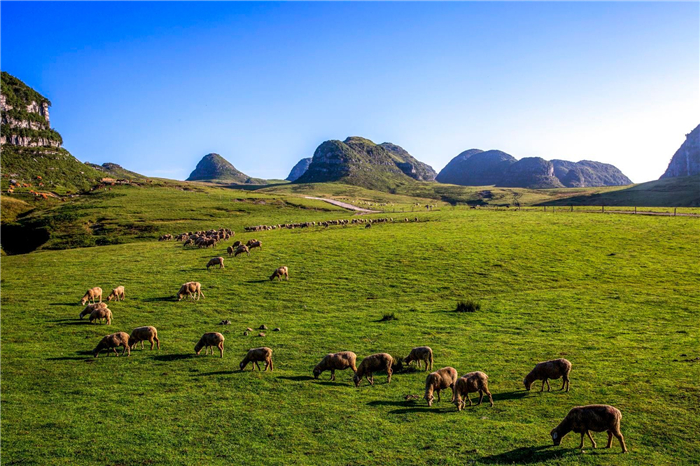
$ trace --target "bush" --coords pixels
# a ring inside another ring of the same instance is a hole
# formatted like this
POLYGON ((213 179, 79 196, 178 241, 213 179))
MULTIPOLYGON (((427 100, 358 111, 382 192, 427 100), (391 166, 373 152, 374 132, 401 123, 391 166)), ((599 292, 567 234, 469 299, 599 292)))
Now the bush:
POLYGON ((394 314, 396 313, 387 313, 383 315, 383 317, 379 320, 383 322, 386 321, 398 320, 398 317, 394 314))
POLYGON ((472 300, 462 301, 458 302, 456 307, 455 312, 475 312, 481 310, 481 305, 479 302, 472 300))

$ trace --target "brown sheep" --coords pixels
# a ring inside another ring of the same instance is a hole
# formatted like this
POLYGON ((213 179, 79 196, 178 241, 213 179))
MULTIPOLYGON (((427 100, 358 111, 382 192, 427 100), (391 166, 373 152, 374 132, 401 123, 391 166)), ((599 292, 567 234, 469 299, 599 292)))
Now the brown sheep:
POLYGON ((112 301, 113 298, 117 301, 123 301, 125 297, 125 290, 124 286, 118 286, 117 288, 113 289, 109 296, 108 297, 108 301, 112 301))
POLYGON ((621 412, 615 407, 607 405, 587 405, 572 408, 562 422, 551 431, 551 437, 555 446, 560 445, 561 439, 571 431, 581 434, 581 442, 579 448, 582 449, 584 444, 584 435, 588 435, 594 448, 596 448, 596 444, 589 431, 598 432, 607 431, 608 435, 608 442, 606 448, 611 448, 613 435, 619 440, 623 454, 628 451, 622 434, 620 430, 620 423, 622 416, 621 412))
POLYGON ((388 376, 387 383, 390 384, 392 375, 392 366, 394 362, 392 356, 387 353, 377 353, 364 358, 353 377, 354 382, 356 387, 359 387, 363 377, 372 385, 374 382, 373 373, 378 371, 385 370, 388 376))
POLYGON ((260 367, 258 362, 263 361, 265 362, 265 372, 269 368, 272 373, 273 370, 272 349, 265 347, 249 349, 244 359, 240 362, 239 367, 242 372, 246 366, 250 362, 252 362, 252 369, 253 371, 257 365, 257 367, 260 372, 260 367))
POLYGON ((260 248, 262 251, 262 242, 258 240, 256 240, 252 242, 248 241, 247 245, 250 251, 251 250, 255 248, 260 248))
POLYGON ((273 280, 275 278, 279 278, 280 282, 283 276, 284 276, 288 282, 289 279, 288 268, 289 267, 283 266, 281 267, 277 268, 270 277, 270 280, 273 280))
POLYGON ((139 327, 133 330, 129 338, 129 345, 131 349, 134 349, 137 343, 141 342, 141 348, 144 349, 144 341, 149 341, 151 345, 151 351, 154 346, 154 340, 157 345, 157 348, 160 349, 160 343, 157 334, 157 329, 152 326, 142 326, 144 327, 139 327))
POLYGON ((404 359, 404 363, 409 364, 414 361, 416 361, 416 365, 420 370, 420 364, 422 360, 425 366, 425 370, 433 370, 433 352, 431 348, 427 346, 420 346, 412 349, 408 356, 404 359))
POLYGON ((523 381, 525 388, 529 391, 532 385, 535 380, 542 380, 542 386, 540 391, 542 392, 546 383, 549 391, 551 391, 550 385, 548 379, 558 379, 563 376, 562 391, 565 386, 568 393, 570 386, 569 372, 570 373, 572 366, 571 362, 562 358, 544 362, 538 363, 531 372, 527 374, 523 381))
POLYGON ((233 247, 235 251, 235 247, 236 248, 242 244, 241 241, 237 241, 239 240, 235 241, 232 245, 232 249, 233 247))
POLYGON ((178 301, 180 301, 186 296, 190 297, 191 299, 195 299, 199 300, 199 297, 205 297, 201 290, 201 284, 198 282, 188 282, 183 284, 177 294, 178 301))
POLYGON ((115 355, 119 356, 116 349, 118 347, 123 346, 124 348, 122 356, 126 351, 130 357, 129 336, 126 332, 118 332, 106 336, 102 339, 93 351, 93 355, 96 359, 101 350, 106 349, 112 349, 115 355))
POLYGON ((251 239, 247 241, 246 246, 250 248, 254 242, 255 243, 259 241, 256 239, 251 239))
POLYGON ((225 338, 221 333, 215 332, 211 332, 209 333, 205 333, 200 339, 194 348, 196 355, 200 353, 202 348, 205 348, 205 356, 210 349, 212 356, 213 354, 213 347, 217 347, 220 351, 220 357, 223 358, 224 348, 224 342, 225 338))
POLYGON ((249 248, 245 245, 242 245, 242 244, 238 246, 234 254, 234 258, 235 257, 240 254, 244 253, 250 254, 249 248))
POLYGON ((356 363, 356 353, 348 351, 342 351, 344 352, 330 353, 323 357, 323 359, 314 367, 313 372, 314 378, 318 379, 322 372, 329 370, 331 371, 330 381, 335 381, 335 370, 344 370, 348 368, 352 369, 353 373, 357 372, 356 363))
POLYGON ((85 305, 90 300, 93 304, 98 297, 100 302, 102 302, 102 289, 99 287, 96 287, 89 289, 81 299, 81 305, 85 305))
POLYGON ((90 323, 92 323, 96 320, 100 322, 104 319, 107 325, 111 325, 112 319, 112 313, 110 309, 105 307, 103 308, 97 308, 92 311, 89 318, 90 323))
POLYGON ((452 396, 451 401, 454 401, 455 395, 455 385, 458 379, 458 375, 457 370, 451 367, 445 367, 429 374, 426 379, 424 399, 428 402, 428 406, 432 406, 434 398, 433 392, 437 394, 437 401, 440 402, 440 391, 445 389, 450 388, 452 392, 452 396))
POLYGON ((466 403, 461 397, 465 397, 469 401, 469 405, 472 406, 472 402, 470 398, 469 393, 479 392, 480 396, 478 405, 482 403, 484 392, 488 395, 491 407, 494 405, 492 396, 488 388, 488 377, 485 373, 478 371, 474 372, 471 372, 458 379, 455 385, 455 390, 454 401, 457 406, 458 411, 460 411, 464 408, 466 403))
POLYGON ((206 267, 208 271, 209 267, 219 265, 220 270, 221 269, 225 268, 224 265, 224 258, 222 257, 216 257, 209 260, 206 266, 206 267))
POLYGON ((107 308, 107 304, 102 302, 92 304, 88 304, 79 315, 80 319, 87 315, 88 317, 95 309, 102 308, 107 308))

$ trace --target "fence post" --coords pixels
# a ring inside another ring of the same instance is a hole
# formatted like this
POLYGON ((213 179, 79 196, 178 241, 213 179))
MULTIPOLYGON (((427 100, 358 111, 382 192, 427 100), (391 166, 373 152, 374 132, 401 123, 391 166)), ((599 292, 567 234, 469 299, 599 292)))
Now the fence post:
POLYGON ((635 206, 634 209, 634 213, 637 214, 637 206, 635 206))
POLYGON ((605 208, 604 204, 600 207, 602 207, 602 213, 605 213, 604 206, 605 208))
POLYGON ((570 212, 573 212, 573 205, 571 205, 570 208, 570 212))
POLYGON ((674 207, 674 216, 676 216, 676 209, 678 209, 674 207))

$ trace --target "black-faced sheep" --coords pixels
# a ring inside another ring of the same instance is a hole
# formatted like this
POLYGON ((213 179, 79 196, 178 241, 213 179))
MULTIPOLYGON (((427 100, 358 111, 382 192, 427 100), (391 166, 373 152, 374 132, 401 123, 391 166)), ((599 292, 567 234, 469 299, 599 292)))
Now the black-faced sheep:
POLYGON ((562 391, 565 386, 568 393, 570 386, 569 374, 573 365, 568 360, 561 358, 536 364, 533 370, 524 378, 523 382, 526 389, 530 390, 532 383, 536 380, 542 380, 542 386, 540 391, 542 392, 546 383, 549 391, 551 390, 548 378, 549 379, 556 379, 563 378, 562 391))
POLYGON ((280 282, 282 279, 282 277, 285 277, 288 282, 289 278, 288 267, 284 266, 277 268, 270 277, 270 280, 273 280, 275 278, 279 278, 280 282))
POLYGON ((431 348, 427 346, 420 346, 412 349, 408 356, 404 360, 404 364, 409 364, 414 361, 416 361, 416 365, 420 370, 421 364, 420 366, 421 361, 424 362, 426 372, 428 369, 432 370, 433 366, 433 352, 431 348))
POLYGON ((123 301, 125 298, 125 290, 124 286, 118 286, 118 287, 112 290, 108 297, 108 301, 112 301, 112 299, 116 300, 117 301, 123 301))
POLYGON ((190 297, 191 299, 195 299, 199 300, 199 297, 205 297, 201 290, 201 284, 198 282, 187 282, 181 286, 177 294, 178 301, 180 301, 186 296, 190 297))
POLYGON ((102 308, 107 308, 107 303, 101 302, 100 302, 92 304, 88 304, 79 315, 80 319, 87 315, 88 317, 95 309, 102 308))
POLYGON ((451 401, 454 401, 455 395, 455 385, 458 379, 458 375, 457 370, 451 367, 445 367, 429 374, 426 379, 424 399, 428 402, 428 406, 432 406, 434 399, 434 393, 437 393, 437 401, 440 402, 440 391, 445 389, 450 388, 452 392, 452 396, 451 401))
POLYGON ((105 307, 98 307, 91 312, 89 319, 90 323, 92 323, 97 320, 98 322, 102 322, 102 320, 105 320, 107 325, 111 325, 112 319, 112 314, 111 310, 105 307))
POLYGON ((222 257, 216 257, 209 260, 206 266, 206 267, 208 271, 209 267, 218 265, 220 269, 224 269, 224 258, 222 257))
POLYGON ((252 369, 253 371, 257 365, 258 370, 260 371, 259 361, 265 362, 265 372, 269 368, 272 373, 273 370, 272 349, 265 347, 249 349, 244 359, 240 362, 239 367, 242 372, 246 366, 250 362, 252 362, 252 369))
POLYGON ((335 381, 335 370, 344 370, 348 368, 352 369, 353 373, 357 372, 356 363, 356 353, 348 351, 342 351, 344 352, 330 353, 323 357, 323 359, 314 367, 313 372, 314 378, 318 379, 322 372, 329 370, 331 371, 330 381, 335 381))
POLYGON ((116 349, 118 347, 123 346, 124 348, 122 356, 126 351, 130 357, 129 336, 126 332, 118 332, 106 336, 101 340, 93 351, 93 355, 96 359, 99 353, 104 349, 112 349, 115 355, 119 356, 116 349))
POLYGON ((622 434, 620 430, 620 423, 622 416, 621 412, 615 407, 607 405, 590 405, 572 408, 562 422, 551 431, 551 437, 555 446, 560 445, 561 439, 571 431, 581 434, 581 442, 579 448, 582 449, 584 442, 584 435, 587 435, 596 449, 596 444, 589 431, 598 432, 607 431, 608 435, 608 439, 607 448, 611 448, 613 435, 619 440, 623 453, 627 453, 627 448, 622 434))
POLYGON ((157 348, 160 349, 160 343, 157 334, 157 329, 152 326, 142 326, 144 327, 139 327, 133 330, 129 338, 129 345, 132 350, 140 341, 142 350, 144 347, 144 341, 149 341, 151 345, 151 351, 154 346, 154 341, 157 345, 157 348))
POLYGON ((93 304, 97 298, 100 302, 102 302, 102 289, 99 287, 95 287, 90 289, 89 289, 81 299, 81 305, 85 305, 90 300, 93 304))
POLYGON ((209 350, 213 356, 213 348, 216 347, 220 350, 220 357, 223 358, 224 348, 224 337, 221 333, 215 332, 211 332, 209 333, 205 333, 200 339, 193 349, 198 356, 202 348, 205 348, 205 356, 209 350))
POLYGON ((387 353, 378 353, 365 357, 359 366, 353 378, 356 387, 359 387, 363 377, 372 385, 374 382, 373 373, 384 370, 387 372, 387 383, 391 383, 392 371, 392 366, 394 361, 391 355, 387 353))
POLYGON ((478 371, 467 374, 458 379, 455 385, 455 392, 454 401, 457 406, 457 410, 461 411, 465 407, 466 403, 461 397, 465 397, 469 401, 469 405, 472 406, 472 402, 470 398, 469 393, 479 392, 480 396, 478 405, 482 403, 484 392, 488 395, 491 407, 494 405, 492 396, 488 388, 488 377, 485 373, 478 371))

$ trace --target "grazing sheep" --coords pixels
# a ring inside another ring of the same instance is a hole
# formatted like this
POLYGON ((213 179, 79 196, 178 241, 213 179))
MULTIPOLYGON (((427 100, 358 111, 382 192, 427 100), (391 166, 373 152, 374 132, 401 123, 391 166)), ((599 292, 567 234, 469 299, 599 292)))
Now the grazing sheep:
POLYGON ((102 308, 107 308, 107 304, 102 302, 92 304, 88 304, 79 315, 80 319, 87 315, 88 317, 95 309, 102 308))
POLYGON ((89 300, 93 303, 99 298, 99 302, 102 302, 102 289, 99 287, 96 287, 89 289, 81 299, 81 305, 85 305, 89 300))
POLYGON ((240 254, 244 253, 250 254, 249 248, 245 245, 242 245, 242 244, 238 246, 234 254, 234 258, 235 257, 240 254))
POLYGON ((555 446, 560 445, 561 439, 571 431, 581 434, 581 442, 579 448, 582 449, 584 444, 584 435, 588 435, 594 448, 596 448, 596 444, 589 431, 598 432, 607 431, 608 435, 608 442, 606 448, 611 448, 613 435, 619 440, 623 454, 628 451, 622 434, 620 430, 620 423, 622 416, 621 412, 615 407, 607 405, 587 405, 572 408, 561 423, 551 431, 551 436, 555 446))
POLYGON ((239 240, 235 241, 232 245, 232 248, 236 248, 242 244, 241 241, 237 241, 239 240))
POLYGON ((356 353, 348 351, 342 351, 344 352, 330 353, 323 357, 323 359, 314 367, 313 372, 314 378, 318 379, 322 372, 329 370, 331 371, 330 381, 335 381, 335 370, 344 370, 348 368, 352 369, 353 373, 357 372, 356 363, 356 353))
POLYGON ((277 268, 270 277, 270 280, 274 280, 273 279, 278 277, 281 282, 283 276, 285 277, 287 281, 289 280, 288 267, 284 266, 277 268))
POLYGON ((440 402, 440 391, 445 389, 450 388, 452 392, 452 396, 451 401, 454 401, 455 395, 455 385, 458 379, 458 375, 457 370, 451 367, 445 367, 429 374, 426 379, 424 399, 428 402, 428 406, 432 406, 434 398, 433 392, 437 394, 437 401, 440 402))
POLYGON ((90 323, 92 323, 96 320, 100 322, 104 319, 107 325, 111 325, 112 319, 112 311, 105 307, 103 308, 97 308, 92 311, 89 318, 90 323))
POLYGON ((252 242, 248 241, 247 245, 250 251, 251 250, 255 248, 259 248, 262 249, 262 242, 257 240, 256 240, 252 242))
POLYGON ((233 246, 228 246, 227 248, 227 252, 230 258, 234 254, 235 250, 233 246))
POLYGON ((149 341, 151 345, 151 351, 154 346, 154 340, 157 345, 157 348, 160 349, 160 343, 157 334, 157 329, 152 326, 143 326, 137 328, 133 330, 129 338, 129 346, 133 349, 140 341, 142 350, 144 347, 144 341, 149 341))
POLYGON ((458 411, 460 411, 464 408, 466 403, 462 398, 464 396, 469 401, 469 405, 472 406, 472 402, 470 398, 469 393, 479 392, 480 396, 478 405, 482 403, 484 392, 488 395, 491 407, 494 405, 492 396, 488 388, 488 377, 485 373, 478 371, 474 372, 471 372, 458 379, 455 385, 455 392, 453 400, 457 406, 458 411))
POLYGON ((433 352, 431 348, 427 346, 420 346, 412 349, 408 356, 404 359, 404 363, 409 364, 414 361, 416 361, 416 365, 420 370, 420 364, 423 360, 425 367, 426 372, 428 369, 432 370, 433 366, 433 352))
POLYGON ((209 267, 219 265, 220 270, 221 269, 225 268, 224 265, 224 258, 222 257, 216 257, 209 260, 206 266, 206 267, 208 271, 209 267))
POLYGON ((106 349, 112 349, 115 355, 119 356, 116 349, 118 347, 123 346, 124 348, 122 356, 126 351, 130 357, 129 336, 126 332, 118 332, 106 336, 101 340, 93 351, 93 355, 96 359, 101 350, 106 349))
POLYGON ((220 357, 223 358, 224 348, 224 337, 221 333, 215 332, 211 332, 209 333, 205 333, 200 339, 194 348, 196 355, 200 353, 202 348, 205 348, 205 356, 209 350, 213 356, 213 347, 217 347, 220 351, 220 357))
POLYGON ((205 297, 201 291, 201 284, 198 282, 187 282, 181 286, 177 294, 178 301, 180 301, 186 296, 190 297, 191 299, 195 299, 199 300, 199 297, 205 297))
POLYGON ((117 288, 113 289, 109 296, 108 297, 108 301, 112 301, 113 298, 117 301, 123 301, 125 297, 125 290, 124 286, 118 286, 117 288))
POLYGON ((536 364, 533 370, 525 377, 523 381, 525 388, 529 391, 532 385, 535 380, 542 380, 541 393, 543 390, 546 382, 549 391, 551 391, 550 385, 548 379, 558 379, 563 376, 562 391, 566 385, 566 390, 568 393, 570 386, 570 381, 569 376, 572 366, 571 362, 565 359, 561 358, 536 364))
POLYGON ((265 347, 261 347, 255 348, 249 350, 246 355, 244 359, 240 362, 239 367, 242 372, 246 366, 250 362, 252 362, 252 369, 253 371, 257 365, 257 367, 260 372, 260 367, 258 362, 263 361, 265 362, 265 372, 269 368, 272 373, 273 370, 272 349, 265 347))
POLYGON ((391 383, 392 371, 392 366, 394 361, 391 355, 387 353, 377 353, 364 358, 353 377, 354 382, 356 387, 359 387, 363 377, 372 385, 374 382, 373 373, 378 371, 385 370, 388 376, 387 383, 391 383))
POLYGON ((251 239, 247 241, 246 246, 250 248, 251 247, 253 243, 258 242, 258 240, 256 239, 251 239))

